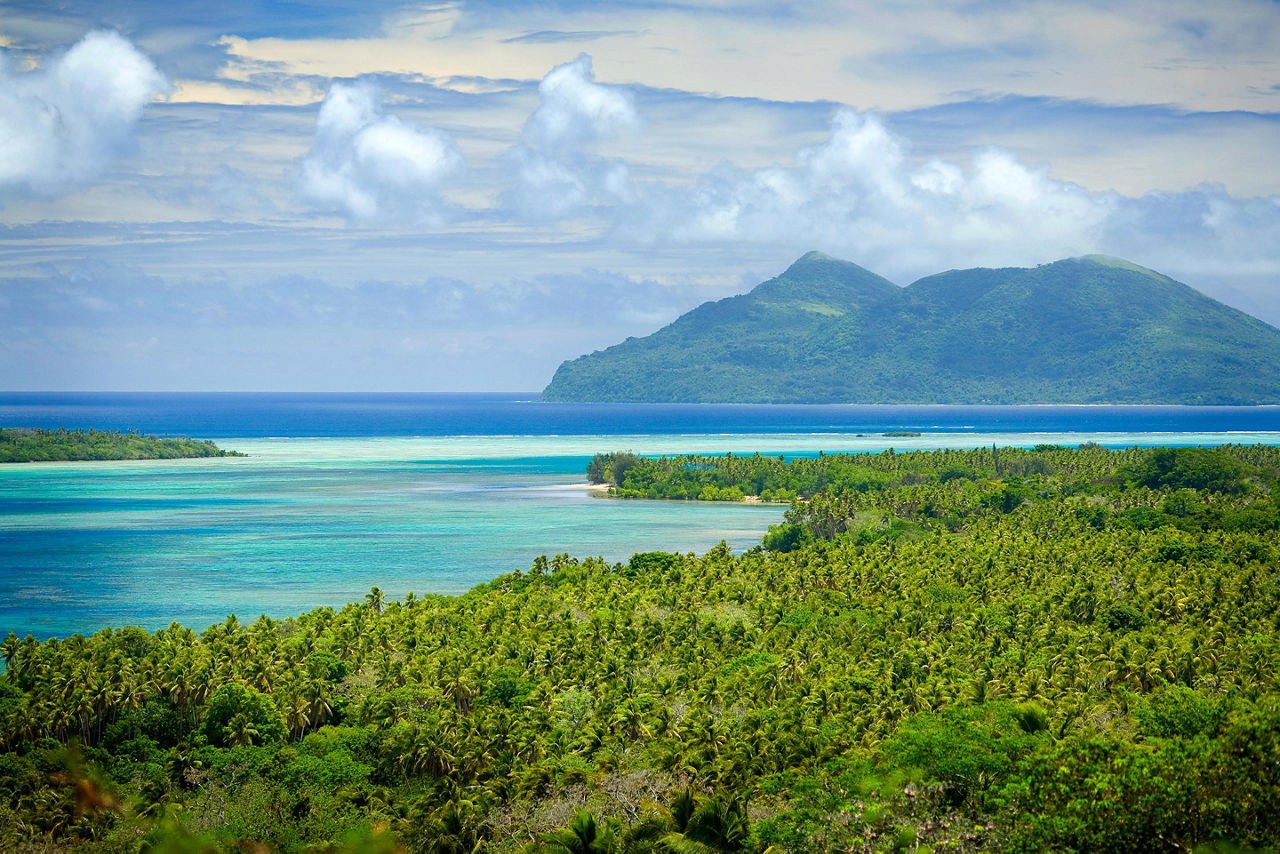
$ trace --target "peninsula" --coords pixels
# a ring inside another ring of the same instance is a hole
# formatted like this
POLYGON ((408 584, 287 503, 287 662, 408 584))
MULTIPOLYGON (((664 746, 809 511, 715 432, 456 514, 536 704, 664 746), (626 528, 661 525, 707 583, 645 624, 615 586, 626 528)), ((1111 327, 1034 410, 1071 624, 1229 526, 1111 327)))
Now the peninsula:
POLYGON ((236 452, 219 448, 211 442, 182 437, 159 437, 130 432, 87 430, 48 430, 29 428, 0 428, 0 463, 48 461, 91 461, 243 456, 236 452))

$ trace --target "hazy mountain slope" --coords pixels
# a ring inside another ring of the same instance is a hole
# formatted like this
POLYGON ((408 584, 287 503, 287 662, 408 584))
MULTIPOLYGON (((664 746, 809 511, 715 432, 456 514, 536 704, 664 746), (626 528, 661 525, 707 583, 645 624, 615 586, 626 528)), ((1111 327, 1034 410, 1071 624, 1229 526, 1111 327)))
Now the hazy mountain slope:
POLYGON ((926 403, 1247 403, 1280 402, 1280 331, 1165 276, 1118 259, 1097 256, 1069 259, 1031 269, 965 270, 932 275, 903 289, 855 265, 810 252, 780 275, 745 294, 698 307, 657 332, 563 364, 542 396, 548 400, 926 403))

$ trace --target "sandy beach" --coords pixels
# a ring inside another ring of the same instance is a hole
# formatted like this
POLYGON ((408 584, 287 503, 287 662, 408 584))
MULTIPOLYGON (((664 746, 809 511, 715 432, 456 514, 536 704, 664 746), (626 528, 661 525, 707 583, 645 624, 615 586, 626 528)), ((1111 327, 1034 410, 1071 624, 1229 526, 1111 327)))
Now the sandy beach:
POLYGON ((596 495, 607 495, 611 487, 607 484, 577 483, 569 484, 556 484, 544 487, 548 489, 571 490, 581 490, 589 492, 596 495))

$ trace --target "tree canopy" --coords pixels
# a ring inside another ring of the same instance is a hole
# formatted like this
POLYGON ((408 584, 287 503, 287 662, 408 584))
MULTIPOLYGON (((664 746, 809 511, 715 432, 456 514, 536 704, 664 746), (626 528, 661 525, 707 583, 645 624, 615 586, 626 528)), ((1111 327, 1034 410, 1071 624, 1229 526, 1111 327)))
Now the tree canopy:
POLYGON ((154 633, 131 627, 43 642, 11 635, 1 644, 8 670, 0 682, 0 847, 10 850, 323 851, 648 851, 1181 850, 1219 841, 1256 849, 1280 845, 1280 511, 1275 502, 1280 448, 1227 446, 1206 454, 1089 447, 887 453, 848 459, 704 458, 703 471, 829 473, 828 486, 796 499, 786 517, 797 537, 735 555, 723 543, 701 555, 650 551, 622 564, 558 554, 454 597, 368 598, 284 620, 224 621, 198 633, 177 623, 154 633), (1146 473, 1181 469, 1215 475, 1211 479, 1145 482, 1146 473))
POLYGON ((237 452, 220 449, 211 442, 181 437, 158 437, 132 432, 85 430, 14 428, 0 428, 0 462, 68 461, 160 459, 225 456, 241 456, 237 452))

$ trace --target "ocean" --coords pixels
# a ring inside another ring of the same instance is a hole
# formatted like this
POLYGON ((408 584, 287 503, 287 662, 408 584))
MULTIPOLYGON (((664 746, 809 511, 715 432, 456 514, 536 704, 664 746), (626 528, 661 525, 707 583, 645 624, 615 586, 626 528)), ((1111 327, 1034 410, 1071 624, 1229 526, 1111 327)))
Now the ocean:
POLYGON ((38 427, 78 426, 211 437, 358 437, 363 436, 699 434, 853 433, 904 430, 983 433, 1036 432, 1191 432, 1275 432, 1280 430, 1280 407, 1094 406, 979 406, 675 404, 583 404, 538 402, 536 393, 489 394, 151 393, 84 393, 0 392, 0 425, 38 427))
POLYGON ((1280 407, 1035 406, 1030 407, 558 404, 536 402, 535 394, 210 394, 0 393, 0 426, 92 428, 194 436, 250 456, 196 460, 0 465, 0 635, 63 636, 134 624, 153 630, 177 621, 200 630, 234 612, 243 623, 263 614, 279 618, 361 599, 376 584, 389 596, 456 594, 513 569, 527 569, 538 555, 572 554, 624 561, 637 550, 705 551, 723 539, 737 552, 752 546, 784 514, 781 507, 672 502, 616 501, 594 497, 582 487, 587 460, 598 451, 800 454, 845 451, 1098 441, 1108 446, 1280 442, 1280 407))

